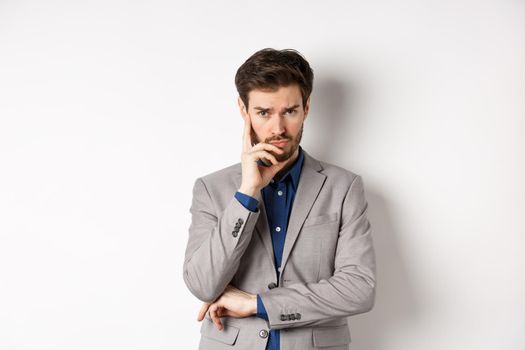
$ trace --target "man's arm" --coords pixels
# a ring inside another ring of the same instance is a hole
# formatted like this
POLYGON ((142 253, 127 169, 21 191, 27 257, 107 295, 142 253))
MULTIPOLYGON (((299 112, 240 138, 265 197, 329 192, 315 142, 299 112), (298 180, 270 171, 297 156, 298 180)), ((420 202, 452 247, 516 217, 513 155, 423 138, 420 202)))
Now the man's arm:
MULTIPOLYGON (((213 201, 202 179, 198 178, 195 182, 193 190, 193 198, 190 210, 192 217, 183 270, 184 281, 192 293, 198 298, 206 303, 212 302, 221 294, 236 272, 241 258, 250 242, 260 211, 253 212, 246 207, 233 194, 227 206, 220 214, 214 208, 213 201)), ((264 142, 259 142, 253 145, 251 137, 251 119, 247 113, 242 113, 245 123, 243 135, 243 150, 241 154, 241 165, 242 179, 239 191, 248 196, 260 198, 260 189, 264 188, 276 174, 287 165, 289 161, 277 161, 276 157, 270 151, 280 154, 284 152, 280 147, 264 142), (264 158, 270 161, 271 165, 267 167, 259 167, 256 162, 264 158)))
POLYGON ((316 283, 297 283, 263 292, 259 294, 267 313, 270 328, 275 329, 309 326, 320 324, 329 319, 353 315, 369 311, 374 306, 375 294, 375 256, 371 234, 371 227, 366 215, 368 206, 364 194, 363 183, 361 177, 357 176, 352 183, 345 197, 342 210, 342 224, 336 251, 335 262, 335 272, 330 278, 321 280, 316 283))
POLYGON ((216 213, 212 199, 202 179, 198 178, 195 182, 193 189, 193 196, 191 208, 192 220, 189 230, 189 237, 186 249, 183 270, 184 280, 190 291, 199 299, 207 303, 213 302, 219 297, 233 277, 239 266, 239 262, 249 243, 260 212, 253 212, 243 205, 233 194, 229 203, 222 213, 216 213))

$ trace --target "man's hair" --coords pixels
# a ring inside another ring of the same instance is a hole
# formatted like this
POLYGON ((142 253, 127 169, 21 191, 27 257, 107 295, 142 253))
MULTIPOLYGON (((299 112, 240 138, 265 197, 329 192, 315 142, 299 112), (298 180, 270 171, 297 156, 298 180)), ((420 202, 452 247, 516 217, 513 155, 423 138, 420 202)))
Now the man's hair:
POLYGON ((313 81, 314 76, 313 71, 307 61, 297 50, 291 49, 276 50, 272 48, 266 48, 256 52, 243 63, 239 68, 235 76, 235 84, 240 97, 248 110, 248 96, 249 92, 255 89, 266 91, 276 91, 280 87, 286 87, 294 84, 298 84, 302 95, 303 109, 306 105, 306 102, 312 91, 313 81))

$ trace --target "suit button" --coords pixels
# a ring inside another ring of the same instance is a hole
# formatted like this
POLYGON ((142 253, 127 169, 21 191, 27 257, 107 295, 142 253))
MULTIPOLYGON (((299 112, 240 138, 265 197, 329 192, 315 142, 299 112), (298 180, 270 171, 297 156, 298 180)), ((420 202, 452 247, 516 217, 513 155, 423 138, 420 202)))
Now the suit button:
POLYGON ((264 330, 260 330, 259 335, 262 338, 267 338, 268 336, 268 331, 263 329, 264 330))
POLYGON ((287 320, 287 316, 283 314, 280 315, 280 320, 282 321, 286 321, 287 320))
POLYGON ((296 319, 295 314, 290 314, 290 318, 291 320, 295 320, 296 319))
POLYGON ((296 320, 300 320, 301 318, 301 314, 300 313, 296 313, 295 316, 296 320))
POLYGON ((238 231, 232 231, 232 235, 233 237, 237 237, 238 235, 238 231))
POLYGON ((235 224, 235 228, 240 228, 242 225, 243 224, 237 223, 235 224))
POLYGON ((242 224, 244 222, 242 218, 238 218, 238 221, 236 221, 240 224, 242 224))
POLYGON ((268 284, 268 288, 271 289, 276 288, 277 286, 277 284, 273 282, 272 282, 268 284))

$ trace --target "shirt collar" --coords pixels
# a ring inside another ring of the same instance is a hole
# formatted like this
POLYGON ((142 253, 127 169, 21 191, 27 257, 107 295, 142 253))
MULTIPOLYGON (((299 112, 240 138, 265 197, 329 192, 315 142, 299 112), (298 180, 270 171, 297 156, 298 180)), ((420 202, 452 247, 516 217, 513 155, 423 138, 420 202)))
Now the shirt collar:
POLYGON ((291 167, 284 176, 281 177, 281 180, 276 183, 279 183, 285 181, 289 178, 291 178, 293 187, 295 191, 296 190, 298 185, 300 175, 303 163, 304 163, 304 156, 303 151, 301 146, 299 146, 298 156, 291 167))

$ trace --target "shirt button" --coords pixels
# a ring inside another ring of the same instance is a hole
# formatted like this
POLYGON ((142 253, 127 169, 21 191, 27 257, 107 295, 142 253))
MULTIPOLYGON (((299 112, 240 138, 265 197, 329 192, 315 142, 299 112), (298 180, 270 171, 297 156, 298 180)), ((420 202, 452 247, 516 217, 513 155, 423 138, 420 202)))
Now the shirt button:
POLYGON ((269 182, 274 183, 274 180, 273 179, 269 182))
POLYGON ((280 196, 282 196, 283 193, 284 192, 280 190, 276 193, 280 196))
POLYGON ((281 230, 281 228, 279 227, 277 227, 275 228, 276 232, 280 232, 281 230))
POLYGON ((268 336, 268 331, 263 329, 264 330, 260 330, 259 335, 262 338, 267 338, 268 336))

